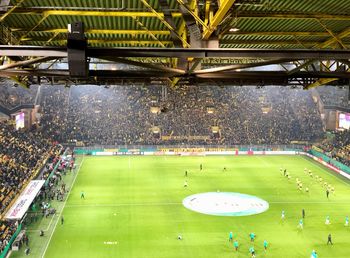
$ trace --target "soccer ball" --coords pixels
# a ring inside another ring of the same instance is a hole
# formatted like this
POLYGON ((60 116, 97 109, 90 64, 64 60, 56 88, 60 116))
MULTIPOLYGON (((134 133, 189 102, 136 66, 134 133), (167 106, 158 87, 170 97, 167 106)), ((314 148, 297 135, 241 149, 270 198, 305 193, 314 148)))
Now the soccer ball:
POLYGON ((180 235, 178 235, 178 240, 182 240, 182 236, 180 235))

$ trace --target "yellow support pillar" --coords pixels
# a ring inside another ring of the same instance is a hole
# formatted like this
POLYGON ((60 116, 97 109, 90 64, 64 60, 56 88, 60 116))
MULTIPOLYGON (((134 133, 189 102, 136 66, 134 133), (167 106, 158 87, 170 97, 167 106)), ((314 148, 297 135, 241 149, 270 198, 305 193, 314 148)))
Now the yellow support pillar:
POLYGON ((221 4, 218 10, 215 14, 213 18, 209 21, 209 29, 205 29, 202 37, 204 40, 208 40, 211 35, 215 30, 217 26, 218 26, 225 16, 234 3, 236 1, 234 0, 222 0, 221 3, 221 4))

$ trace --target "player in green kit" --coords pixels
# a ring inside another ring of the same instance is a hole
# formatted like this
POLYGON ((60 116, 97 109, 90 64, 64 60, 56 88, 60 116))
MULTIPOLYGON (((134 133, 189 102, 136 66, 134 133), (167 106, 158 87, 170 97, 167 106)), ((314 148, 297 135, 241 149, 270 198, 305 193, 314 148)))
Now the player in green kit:
POLYGON ((238 251, 239 244, 237 240, 234 240, 233 245, 236 251, 238 251))
POLYGON ((299 222, 298 227, 301 229, 303 229, 303 219, 300 219, 299 222))
POLYGON ((256 236, 255 233, 253 233, 253 232, 249 234, 251 242, 254 242, 256 236))
POLYGON ((81 191, 81 196, 80 194, 81 198, 81 199, 85 199, 85 195, 84 191, 81 191))
POLYGON ((265 252, 267 251, 268 243, 265 239, 263 243, 263 244, 265 252))
POLYGON ((251 255, 252 258, 255 258, 255 250, 253 246, 252 245, 249 249, 249 251, 251 255))
POLYGON ((231 231, 229 234, 229 241, 231 242, 233 239, 233 233, 231 231))

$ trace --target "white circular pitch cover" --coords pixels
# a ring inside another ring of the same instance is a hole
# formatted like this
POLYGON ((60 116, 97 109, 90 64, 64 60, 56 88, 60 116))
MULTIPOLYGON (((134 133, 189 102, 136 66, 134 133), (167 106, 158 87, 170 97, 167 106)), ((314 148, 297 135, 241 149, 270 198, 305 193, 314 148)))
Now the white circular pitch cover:
POLYGON ((197 212, 209 215, 224 216, 246 216, 261 213, 265 211, 269 208, 269 204, 264 200, 254 196, 245 194, 230 192, 209 192, 205 193, 201 193, 192 195, 187 197, 183 200, 183 204, 186 208, 191 210, 197 212))

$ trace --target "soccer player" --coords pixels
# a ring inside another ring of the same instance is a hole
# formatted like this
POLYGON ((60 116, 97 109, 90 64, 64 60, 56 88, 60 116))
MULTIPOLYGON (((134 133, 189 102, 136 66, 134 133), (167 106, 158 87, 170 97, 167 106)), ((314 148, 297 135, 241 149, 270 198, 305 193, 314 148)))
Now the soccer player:
POLYGON ((283 209, 281 215, 281 220, 284 220, 285 218, 285 211, 283 209))
POLYGON ((287 175, 288 177, 288 174, 286 169, 284 169, 284 176, 286 176, 287 175))
POLYGON ((186 179, 184 182, 184 186, 185 188, 188 187, 188 183, 186 179))
POLYGON ((255 256, 255 251, 253 246, 252 245, 249 249, 249 251, 251 255, 252 258, 256 257, 255 256))
POLYGON ((302 183, 300 181, 299 186, 299 190, 302 191, 302 183))
POLYGON ((330 221, 330 216, 327 216, 325 222, 326 225, 330 225, 331 224, 330 221))
POLYGON ((330 242, 331 245, 333 245, 332 241, 332 237, 330 233, 329 233, 327 242, 327 246, 330 242))
POLYGON ((233 233, 231 231, 229 234, 229 241, 231 242, 233 239, 233 233))
POLYGON ((185 173, 185 177, 189 176, 188 175, 188 171, 186 169, 185 173))
POLYGON ((329 193, 330 193, 328 189, 326 189, 326 197, 329 198, 329 193))
POLYGON ((84 191, 81 191, 81 195, 80 193, 81 199, 85 199, 85 195, 84 191))
POLYGON ((305 219, 305 211, 306 210, 302 209, 302 218, 305 219))
POLYGON ((225 167, 224 166, 223 171, 226 172, 227 168, 225 167))
POLYGON ((61 219, 61 225, 65 224, 64 223, 64 218, 62 214, 61 219))
POLYGON ((202 171, 202 167, 203 168, 201 163, 200 166, 200 171, 202 171))
POLYGON ((313 250, 311 254, 311 257, 309 258, 318 258, 318 256, 315 250, 313 250))
POLYGON ((263 243, 263 244, 265 252, 267 251, 268 243, 265 239, 263 243))
POLYGON ((249 234, 251 242, 254 242, 256 236, 253 232, 249 234))
POLYGON ((309 193, 309 188, 307 186, 305 189, 306 194, 307 193, 309 193))
POLYGON ((298 227, 301 229, 303 229, 303 219, 300 219, 299 222, 298 227))
POLYGON ((234 240, 233 245, 236 251, 238 251, 239 244, 237 240, 234 240))
POLYGON ((349 226, 349 218, 350 217, 346 216, 345 221, 345 226, 349 226))

